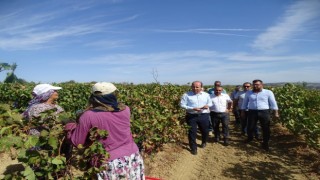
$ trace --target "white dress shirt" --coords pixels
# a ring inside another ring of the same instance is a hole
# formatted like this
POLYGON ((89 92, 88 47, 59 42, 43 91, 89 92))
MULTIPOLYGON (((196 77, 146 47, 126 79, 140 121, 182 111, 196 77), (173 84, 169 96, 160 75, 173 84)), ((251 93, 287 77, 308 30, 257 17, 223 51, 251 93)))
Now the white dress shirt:
POLYGON ((210 107, 210 111, 217 112, 226 112, 228 104, 228 103, 232 103, 232 101, 229 95, 227 94, 220 93, 222 94, 218 96, 214 95, 216 94, 211 94, 210 97, 211 100, 213 105, 210 107))

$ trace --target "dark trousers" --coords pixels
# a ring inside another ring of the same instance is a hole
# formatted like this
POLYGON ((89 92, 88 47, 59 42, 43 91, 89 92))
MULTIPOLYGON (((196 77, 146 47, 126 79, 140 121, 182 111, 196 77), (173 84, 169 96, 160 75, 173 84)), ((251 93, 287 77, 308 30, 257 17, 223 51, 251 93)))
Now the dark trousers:
POLYGON ((189 145, 191 150, 196 150, 197 148, 196 140, 197 132, 197 127, 198 125, 202 136, 202 143, 206 143, 208 138, 209 122, 209 113, 195 114, 191 114, 187 113, 186 117, 186 121, 190 128, 188 132, 189 145))
POLYGON ((268 110, 249 110, 248 119, 248 140, 252 140, 253 138, 254 131, 258 121, 259 121, 261 126, 263 137, 263 143, 267 144, 269 142, 270 136, 270 111, 268 110))
MULTIPOLYGON (((244 135, 245 134, 249 131, 246 129, 250 129, 247 127, 248 121, 249 111, 245 111, 245 116, 243 117, 241 117, 241 131, 244 135)), ((259 135, 259 128, 257 127, 257 123, 256 126, 254 128, 254 134, 257 138, 259 135)), ((239 113, 241 113, 241 110, 239 110, 239 113)))
POLYGON ((222 125, 222 131, 224 139, 227 139, 229 136, 229 113, 225 113, 225 112, 222 113, 210 112, 211 119, 212 121, 213 127, 215 138, 220 138, 220 122, 222 125))
POLYGON ((240 114, 241 114, 238 107, 234 107, 233 109, 233 113, 235 118, 235 123, 240 125, 241 121, 241 119, 240 114))

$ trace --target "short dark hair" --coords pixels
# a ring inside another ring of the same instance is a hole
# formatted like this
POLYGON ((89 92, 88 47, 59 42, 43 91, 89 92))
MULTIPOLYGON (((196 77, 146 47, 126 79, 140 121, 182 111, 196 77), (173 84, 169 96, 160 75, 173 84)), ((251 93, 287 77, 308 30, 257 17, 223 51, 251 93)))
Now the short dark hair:
POLYGON ((216 85, 216 83, 219 83, 221 87, 221 81, 216 81, 215 80, 214 85, 216 85))
POLYGON ((263 81, 259 79, 255 79, 254 81, 253 79, 253 84, 257 82, 261 82, 259 83, 263 84, 263 81))
POLYGON ((246 82, 242 84, 244 85, 243 86, 246 84, 250 84, 251 87, 251 83, 250 82, 246 82))

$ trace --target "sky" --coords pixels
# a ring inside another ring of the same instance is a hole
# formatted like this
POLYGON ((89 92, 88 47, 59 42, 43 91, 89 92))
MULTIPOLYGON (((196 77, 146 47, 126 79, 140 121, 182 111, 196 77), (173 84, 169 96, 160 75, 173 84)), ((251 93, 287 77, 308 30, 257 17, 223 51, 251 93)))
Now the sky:
MULTIPOLYGON (((0 63, 18 64, 15 73, 18 77, 30 82, 47 83, 73 81, 80 82, 103 81, 119 83, 132 83, 137 84, 158 82, 162 84, 167 83, 183 85, 198 80, 202 81, 205 85, 211 85, 217 80, 221 81, 223 85, 234 85, 260 78, 266 83, 285 82, 320 82, 320 0, 186 0, 49 0, 0 0, 0 63)), ((0 76, 2 82, 9 71, 1 71, 0 76)))

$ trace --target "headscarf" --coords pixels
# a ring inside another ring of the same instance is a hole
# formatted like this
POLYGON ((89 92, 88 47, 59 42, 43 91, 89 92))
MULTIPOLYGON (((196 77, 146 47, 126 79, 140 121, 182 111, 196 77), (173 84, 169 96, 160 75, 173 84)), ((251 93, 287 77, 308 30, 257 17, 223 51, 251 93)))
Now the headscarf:
POLYGON ((27 109, 23 112, 23 117, 28 118, 29 118, 29 112, 32 106, 38 104, 42 103, 47 101, 55 91, 55 90, 50 89, 52 90, 50 90, 44 93, 38 95, 33 92, 32 93, 33 99, 29 101, 27 109))
POLYGON ((98 95, 92 94, 89 99, 89 103, 90 103, 93 109, 93 110, 100 111, 117 112, 121 111, 125 109, 125 105, 121 103, 118 103, 116 96, 112 93, 110 94, 102 95, 98 95))

